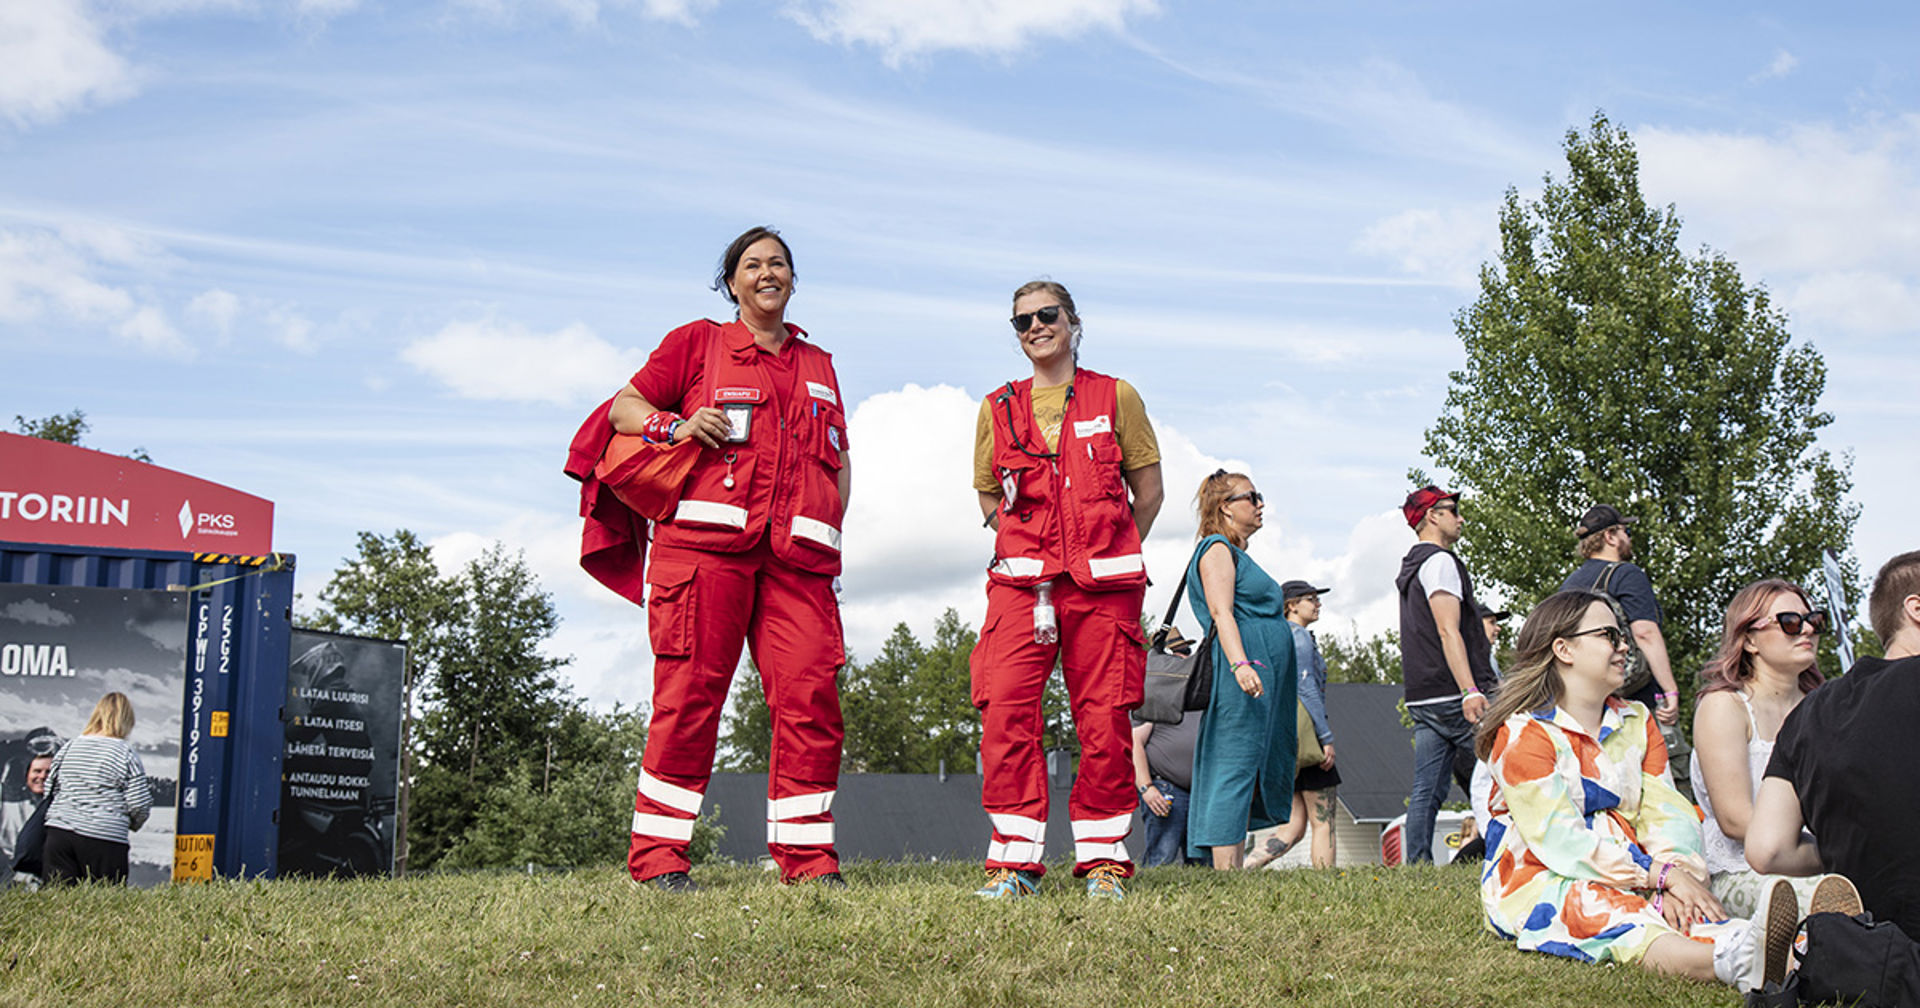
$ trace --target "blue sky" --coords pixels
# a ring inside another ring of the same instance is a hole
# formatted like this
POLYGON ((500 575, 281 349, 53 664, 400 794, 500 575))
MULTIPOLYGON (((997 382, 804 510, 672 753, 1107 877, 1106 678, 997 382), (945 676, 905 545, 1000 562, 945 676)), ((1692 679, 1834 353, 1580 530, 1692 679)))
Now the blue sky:
POLYGON ((277 545, 300 556, 300 590, 311 599, 363 530, 415 529, 455 565, 497 539, 523 550, 559 603, 576 686, 596 702, 644 700, 649 669, 642 615, 577 573, 573 485, 558 473, 567 436, 674 325, 728 311, 706 284, 725 241, 751 224, 771 223, 792 240, 800 282, 789 315, 835 355, 852 419, 856 485, 843 598, 850 646, 869 656, 898 620, 924 634, 947 605, 978 622, 987 552, 966 472, 975 401, 997 383, 1026 373, 1005 321, 1011 289, 1040 274, 1068 283, 1087 323, 1083 362, 1136 383, 1161 433, 1171 495, 1148 549, 1156 581, 1170 585, 1191 544, 1190 490, 1216 464, 1246 467, 1272 499, 1254 554, 1275 573, 1331 584, 1326 627, 1390 625, 1390 581, 1410 537, 1394 510, 1460 354, 1451 326, 1492 249, 1501 194, 1560 171, 1560 137, 1601 109, 1635 135, 1647 196, 1679 207, 1686 246, 1722 250, 1768 290, 1829 364, 1827 447, 1854 453, 1862 564, 1917 545, 1899 517, 1916 489, 1912 447, 1920 289, 1920 93, 1911 59, 1918 15, 1906 5, 1560 9, 1547 5, 1302 5, 1090 0, 792 0, 446 0, 404 5, 365 0, 0 0, 0 418, 86 409, 97 448, 145 447, 159 463, 277 501, 277 545))

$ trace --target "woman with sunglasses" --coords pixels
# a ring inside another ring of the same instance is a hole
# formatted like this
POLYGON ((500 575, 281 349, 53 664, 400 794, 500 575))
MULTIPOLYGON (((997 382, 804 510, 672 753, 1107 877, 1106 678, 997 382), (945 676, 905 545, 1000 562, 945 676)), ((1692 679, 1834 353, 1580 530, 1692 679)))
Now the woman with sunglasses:
POLYGON ((1163 498, 1157 443, 1138 394, 1124 381, 1077 367, 1081 322, 1067 289, 1051 281, 1034 281, 1014 292, 1012 324, 1033 374, 990 393, 981 405, 976 434, 974 483, 985 524, 996 531, 995 552, 988 569, 987 612, 971 662, 971 696, 982 717, 982 802, 992 825, 982 898, 1010 898, 1031 895, 1042 877, 1049 792, 1042 743, 1042 692, 1056 662, 1062 670, 1081 750, 1079 768, 1069 803, 1076 877, 1084 877, 1090 897, 1120 900, 1134 868, 1124 845, 1136 804, 1129 711, 1141 702, 1145 656, 1140 620, 1146 576, 1141 547, 1163 498))
MULTIPOLYGON (((1780 727, 1804 696, 1824 681, 1816 663, 1817 643, 1828 622, 1827 613, 1814 608, 1804 590, 1781 579, 1764 579, 1741 588, 1727 608, 1719 651, 1700 672, 1702 686, 1696 702, 1691 773, 1704 817, 1705 854, 1714 893, 1732 914, 1750 914, 1775 877, 1754 872, 1745 858, 1744 841, 1758 791, 1780 727)), ((1820 876, 1789 879, 1801 901, 1809 901, 1820 876)))
POLYGON ((1708 887, 1700 830, 1692 805, 1672 785, 1664 741, 1646 706, 1610 695, 1624 682, 1628 638, 1604 597, 1587 591, 1563 591, 1534 608, 1518 636, 1516 659, 1481 723, 1475 749, 1492 767, 1497 788, 1491 798, 1481 896, 1489 928, 1521 948, 1591 962, 1615 961, 1748 989, 1780 978, 1798 909, 1785 886, 1769 895, 1766 928, 1728 917, 1708 887))
POLYGON ((1286 620, 1283 588, 1244 552, 1249 538, 1263 526, 1263 498, 1246 475, 1219 470, 1204 479, 1196 495, 1200 538, 1185 576, 1188 600, 1203 629, 1214 628, 1213 686, 1196 747, 1188 826, 1189 856, 1210 857, 1216 870, 1241 868, 1245 834, 1289 821, 1297 769, 1296 711, 1298 678, 1292 625, 1286 620))

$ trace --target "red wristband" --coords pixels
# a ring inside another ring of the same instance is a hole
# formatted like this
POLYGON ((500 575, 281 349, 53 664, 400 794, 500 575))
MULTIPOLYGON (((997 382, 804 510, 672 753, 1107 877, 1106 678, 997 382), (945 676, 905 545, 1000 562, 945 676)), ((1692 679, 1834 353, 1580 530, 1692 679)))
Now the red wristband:
POLYGON ((646 441, 654 443, 668 443, 672 440, 675 426, 683 419, 676 414, 665 411, 656 411, 648 416, 643 423, 641 435, 646 441))

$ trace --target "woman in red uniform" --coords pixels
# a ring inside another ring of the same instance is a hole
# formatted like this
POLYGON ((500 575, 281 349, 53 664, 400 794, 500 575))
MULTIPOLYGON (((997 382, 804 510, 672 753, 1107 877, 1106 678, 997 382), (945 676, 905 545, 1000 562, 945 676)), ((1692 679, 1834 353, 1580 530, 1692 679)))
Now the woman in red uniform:
POLYGON ((773 722, 767 817, 769 850, 787 882, 811 879, 841 886, 831 813, 844 736, 835 679, 845 654, 833 579, 841 570, 840 526, 850 491, 845 414, 830 356, 784 318, 796 277, 789 248, 773 229, 756 226, 731 242, 714 284, 739 309, 733 322, 696 321, 671 332, 612 402, 609 417, 615 430, 661 442, 699 441, 703 447, 671 518, 656 524, 647 568, 649 636, 655 654, 652 714, 635 803, 629 860, 632 877, 670 891, 690 890, 688 846, 711 773, 722 709, 744 642, 761 674, 773 722))
POLYGON ((976 430, 975 485, 987 524, 996 530, 995 558, 989 568, 988 610, 971 662, 972 700, 982 713, 983 804, 993 827, 987 857, 988 883, 976 893, 985 898, 1023 897, 1035 891, 1042 873, 1049 797, 1041 741, 1043 689, 1056 661, 1061 665, 1081 748, 1079 770, 1069 803, 1077 877, 1085 877, 1090 897, 1122 899, 1133 866, 1123 843, 1135 805, 1128 712, 1141 701, 1145 660, 1140 620, 1146 574, 1140 547, 1164 498, 1157 445, 1140 398, 1126 382, 1076 366, 1081 322, 1067 289, 1052 281, 1034 281, 1015 291, 1012 322, 1034 376, 1000 387, 983 401, 976 430))

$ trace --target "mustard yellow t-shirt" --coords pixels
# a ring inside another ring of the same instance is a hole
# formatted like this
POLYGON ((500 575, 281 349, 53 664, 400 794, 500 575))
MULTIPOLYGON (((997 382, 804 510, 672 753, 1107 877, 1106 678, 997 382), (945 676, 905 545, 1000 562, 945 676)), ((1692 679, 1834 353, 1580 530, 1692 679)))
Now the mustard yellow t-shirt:
MULTIPOLYGON (((1122 471, 1132 471, 1160 462, 1156 438, 1142 401, 1136 390, 1126 380, 1116 379, 1117 416, 1113 418, 1115 436, 1122 449, 1122 471)), ((1063 423, 1069 384, 1036 386, 1031 389, 1034 423, 1042 431, 1048 450, 1057 450, 1060 430, 1063 423)), ((982 400, 977 420, 974 459, 974 487, 981 492, 998 494, 1001 488, 992 468, 993 438, 992 402, 999 389, 982 400)))

